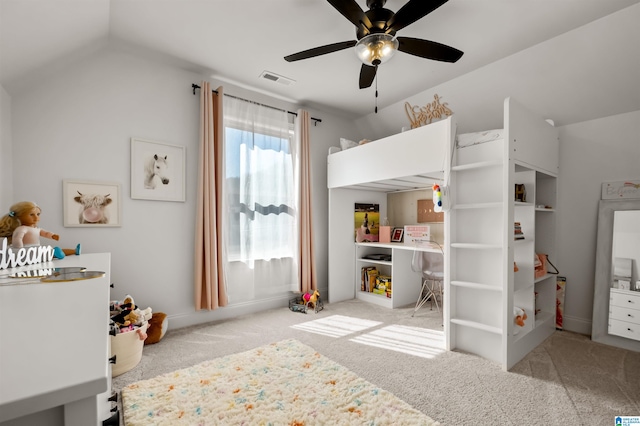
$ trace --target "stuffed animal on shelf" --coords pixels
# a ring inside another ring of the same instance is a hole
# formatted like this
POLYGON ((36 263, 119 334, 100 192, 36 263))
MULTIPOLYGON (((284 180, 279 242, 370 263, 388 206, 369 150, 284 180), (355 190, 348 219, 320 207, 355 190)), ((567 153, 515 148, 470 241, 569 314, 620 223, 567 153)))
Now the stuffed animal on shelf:
POLYGON ((520 333, 520 327, 524 327, 524 323, 527 318, 527 314, 523 309, 516 306, 514 306, 513 309, 513 313, 514 321, 516 325, 516 330, 515 328, 514 334, 518 334, 519 331, 520 333))

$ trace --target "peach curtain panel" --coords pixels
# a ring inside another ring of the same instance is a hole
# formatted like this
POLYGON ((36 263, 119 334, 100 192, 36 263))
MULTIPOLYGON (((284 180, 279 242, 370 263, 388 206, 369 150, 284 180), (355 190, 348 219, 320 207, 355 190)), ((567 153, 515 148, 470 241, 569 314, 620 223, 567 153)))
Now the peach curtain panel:
POLYGON ((209 82, 202 81, 201 86, 201 97, 199 162, 195 241, 195 304, 196 310, 206 309, 211 310, 228 305, 224 268, 224 254, 222 220, 222 197, 224 152, 223 148, 224 134, 222 105, 223 93, 223 87, 218 87, 217 93, 213 93, 209 82))
POLYGON ((308 111, 304 110, 298 110, 296 135, 299 141, 300 157, 299 162, 300 166, 299 213, 300 228, 299 237, 299 255, 300 291, 305 292, 317 289, 316 268, 313 245, 313 232, 312 227, 313 223, 312 210, 311 183, 310 138, 310 116, 308 111))

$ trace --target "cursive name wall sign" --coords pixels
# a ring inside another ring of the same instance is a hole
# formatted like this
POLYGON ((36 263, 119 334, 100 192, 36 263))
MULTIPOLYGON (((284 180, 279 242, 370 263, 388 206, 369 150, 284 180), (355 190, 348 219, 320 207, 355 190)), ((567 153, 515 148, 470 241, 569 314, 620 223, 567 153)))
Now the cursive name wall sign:
POLYGON ((405 111, 410 122, 412 129, 417 128, 423 125, 429 124, 435 120, 433 119, 440 119, 452 115, 452 111, 448 108, 447 103, 440 103, 440 97, 435 93, 433 102, 427 104, 423 107, 417 106, 413 106, 408 102, 405 103, 405 111))

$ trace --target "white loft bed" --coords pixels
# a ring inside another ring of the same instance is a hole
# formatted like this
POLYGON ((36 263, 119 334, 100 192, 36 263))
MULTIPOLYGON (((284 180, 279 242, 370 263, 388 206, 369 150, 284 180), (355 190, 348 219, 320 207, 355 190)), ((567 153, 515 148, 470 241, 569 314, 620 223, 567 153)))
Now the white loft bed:
POLYGON ((328 189, 339 188, 361 189, 373 191, 388 192, 429 187, 435 182, 442 182, 445 164, 448 160, 448 154, 456 128, 452 116, 444 120, 342 151, 331 149, 327 161, 328 189))
POLYGON ((355 284, 354 203, 379 203, 381 219, 387 215, 387 193, 395 191, 431 188, 434 182, 442 184, 445 177, 444 169, 449 162, 449 156, 455 133, 455 123, 452 116, 447 119, 345 150, 328 154, 327 167, 329 195, 329 287, 328 302, 332 303, 355 298, 355 284))
MULTIPOLYGON (((558 131, 542 119, 511 99, 504 100, 504 129, 456 136, 453 116, 435 123, 342 151, 331 149, 327 161, 329 197, 329 303, 360 297, 356 289, 356 252, 353 215, 355 203, 379 203, 381 219, 387 215, 387 192, 429 188, 435 181, 448 188, 450 209, 445 212, 445 287, 444 330, 447 350, 461 349, 498 362, 506 371, 555 330, 555 279, 551 276, 533 280, 533 251, 555 255, 555 209, 538 208, 538 203, 555 207, 559 157, 558 131), (513 324, 513 308, 525 306, 531 314, 537 307, 533 292, 539 293, 544 312, 538 316, 531 315, 526 327, 517 333, 513 324), (529 228, 526 242, 513 242, 513 221, 524 221, 529 228), (527 203, 514 203, 514 183, 524 183, 531 194, 527 203), (521 272, 514 276, 513 260, 518 261, 521 272)), ((419 290, 419 275, 415 295, 419 290)))

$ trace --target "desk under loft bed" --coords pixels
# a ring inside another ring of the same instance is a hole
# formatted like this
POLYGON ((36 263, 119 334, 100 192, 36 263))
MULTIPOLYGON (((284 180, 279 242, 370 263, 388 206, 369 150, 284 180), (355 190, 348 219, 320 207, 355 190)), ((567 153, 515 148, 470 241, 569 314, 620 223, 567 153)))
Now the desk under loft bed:
MULTIPOLYGON (((358 298, 392 308, 416 302, 421 278, 413 273, 402 257, 389 266, 394 288, 390 300, 383 302, 360 293, 360 256, 376 249, 374 244, 368 244, 365 250, 354 242, 354 203, 379 203, 380 217, 387 216, 387 193, 398 191, 430 189, 434 182, 445 188, 450 208, 445 213, 445 278, 443 316, 447 350, 460 349, 491 359, 507 370, 555 331, 556 287, 555 274, 534 275, 534 253, 544 253, 555 260, 555 233, 556 181, 558 173, 558 132, 554 127, 508 97, 504 102, 504 129, 455 136, 455 118, 453 117, 346 150, 331 147, 327 160, 329 199, 329 303, 358 298), (522 308, 527 314, 524 327, 515 326, 514 308, 522 308), (515 184, 525 185, 526 196, 515 202, 515 184), (524 234, 524 239, 514 239, 515 222, 524 234)), ((392 245, 390 250, 399 256, 412 251, 392 245)))

